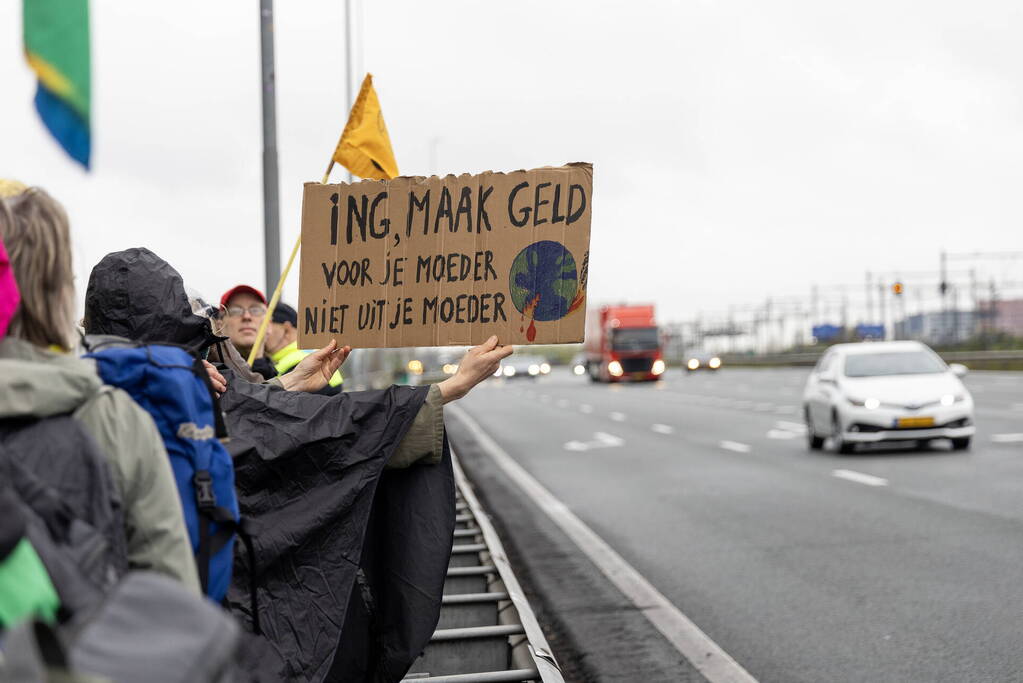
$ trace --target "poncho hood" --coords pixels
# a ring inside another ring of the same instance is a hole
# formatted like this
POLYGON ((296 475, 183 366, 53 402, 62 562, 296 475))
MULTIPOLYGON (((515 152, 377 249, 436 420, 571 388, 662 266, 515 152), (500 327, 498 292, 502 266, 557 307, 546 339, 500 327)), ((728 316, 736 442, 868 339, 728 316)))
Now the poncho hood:
POLYGON ((208 319, 194 313, 179 273, 169 264, 150 250, 143 248, 132 248, 106 255, 93 269, 89 280, 85 302, 85 330, 88 335, 110 335, 144 343, 173 343, 197 351, 207 347, 219 339, 213 333, 208 319))

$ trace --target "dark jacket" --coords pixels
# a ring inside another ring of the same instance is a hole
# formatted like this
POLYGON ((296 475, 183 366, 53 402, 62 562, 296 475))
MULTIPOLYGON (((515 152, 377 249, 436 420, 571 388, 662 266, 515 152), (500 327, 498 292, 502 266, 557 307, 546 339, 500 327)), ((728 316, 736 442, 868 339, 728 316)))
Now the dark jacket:
POLYGON ((384 470, 386 464, 413 423, 427 395, 426 388, 392 386, 386 390, 345 393, 334 397, 283 391, 273 386, 231 382, 223 400, 236 468, 236 483, 243 513, 256 522, 256 568, 249 567, 244 556, 237 556, 234 586, 228 597, 232 608, 248 620, 248 582, 255 576, 262 629, 285 662, 282 679, 301 681, 399 681, 428 642, 437 623, 454 528, 454 483, 448 454, 440 466, 418 466, 384 470))

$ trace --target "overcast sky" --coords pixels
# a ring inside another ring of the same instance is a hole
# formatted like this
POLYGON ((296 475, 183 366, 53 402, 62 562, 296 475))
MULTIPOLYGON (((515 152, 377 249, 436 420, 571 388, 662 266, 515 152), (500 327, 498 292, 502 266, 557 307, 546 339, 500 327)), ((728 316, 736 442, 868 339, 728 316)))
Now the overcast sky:
MULTIPOLYGON (((666 321, 783 295, 808 295, 811 284, 862 284, 865 272, 937 270, 939 251, 1023 250, 1023 106, 1023 15, 1017 2, 594 2, 466 2, 364 2, 360 11, 357 70, 373 72, 400 169, 407 174, 510 170, 585 160, 595 164, 589 300, 654 300, 666 321)), ((258 2, 145 3, 92 0, 94 170, 85 174, 47 136, 32 107, 35 82, 22 57, 20 2, 0 3, 0 175, 43 186, 66 205, 71 215, 79 289, 84 290, 90 268, 107 252, 141 244, 163 256, 211 300, 238 281, 263 285, 258 2)), ((345 120, 343 2, 292 0, 276 4, 276 37, 283 256, 298 234, 302 182, 320 178, 345 120)), ((298 278, 293 276, 284 294, 294 303, 298 278)))

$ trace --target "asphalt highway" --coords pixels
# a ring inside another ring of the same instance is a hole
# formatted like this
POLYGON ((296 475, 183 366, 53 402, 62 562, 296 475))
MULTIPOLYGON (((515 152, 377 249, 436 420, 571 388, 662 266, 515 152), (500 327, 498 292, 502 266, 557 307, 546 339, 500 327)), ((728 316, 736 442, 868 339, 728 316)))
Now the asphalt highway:
MULTIPOLYGON (((717 373, 685 375, 675 368, 656 384, 598 385, 560 369, 539 380, 491 380, 458 404, 487 435, 756 679, 762 681, 1023 681, 1023 376, 1010 373, 972 373, 965 380, 976 401, 978 433, 970 452, 953 452, 940 441, 926 450, 874 446, 852 455, 807 451, 800 405, 806 369, 724 369, 717 373)), ((489 461, 485 451, 454 416, 448 421, 453 443, 500 524, 546 617, 576 655, 580 680, 700 680, 691 667, 546 519, 489 461)))

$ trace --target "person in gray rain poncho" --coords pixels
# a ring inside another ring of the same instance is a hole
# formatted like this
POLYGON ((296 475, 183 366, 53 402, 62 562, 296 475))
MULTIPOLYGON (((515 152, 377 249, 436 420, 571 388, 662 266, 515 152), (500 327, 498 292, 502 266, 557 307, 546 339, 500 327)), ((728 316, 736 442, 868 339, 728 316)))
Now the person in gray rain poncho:
POLYGON ((386 389, 325 396, 309 393, 323 388, 348 352, 334 343, 310 355, 286 376, 262 383, 237 363, 238 355, 225 339, 212 334, 208 320, 194 313, 178 274, 170 265, 146 249, 131 249, 107 255, 92 271, 87 292, 85 326, 87 335, 114 335, 150 343, 167 342, 183 345, 221 360, 225 388, 222 398, 242 515, 255 522, 255 567, 239 553, 228 603, 244 624, 252 624, 248 596, 250 582, 256 583, 262 632, 283 663, 278 674, 283 681, 399 681, 425 646, 436 626, 454 529, 454 484, 443 423, 442 404, 460 397, 493 373, 512 348, 499 346, 496 337, 466 353, 456 375, 433 387, 392 386, 386 389))

